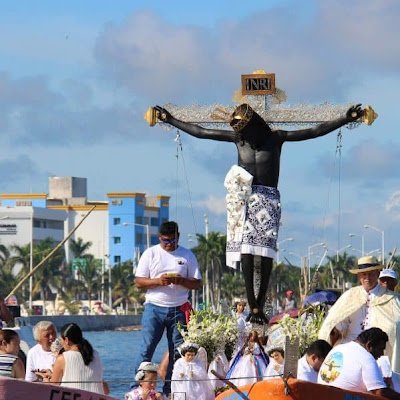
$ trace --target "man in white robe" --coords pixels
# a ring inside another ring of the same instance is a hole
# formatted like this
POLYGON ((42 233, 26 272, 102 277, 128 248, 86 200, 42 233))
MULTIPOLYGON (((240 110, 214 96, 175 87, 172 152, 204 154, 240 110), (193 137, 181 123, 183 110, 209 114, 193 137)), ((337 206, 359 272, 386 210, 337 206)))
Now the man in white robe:
POLYGON ((361 285, 350 289, 342 294, 342 295, 330 310, 319 332, 319 338, 325 340, 332 345, 349 342, 355 339, 363 331, 373 327, 378 327, 388 334, 389 340, 386 347, 386 353, 391 361, 392 370, 400 373, 400 301, 399 297, 396 293, 381 286, 378 282, 379 272, 383 267, 379 263, 375 257, 369 256, 358 258, 358 264, 356 269, 350 270, 350 272, 357 275, 361 285))

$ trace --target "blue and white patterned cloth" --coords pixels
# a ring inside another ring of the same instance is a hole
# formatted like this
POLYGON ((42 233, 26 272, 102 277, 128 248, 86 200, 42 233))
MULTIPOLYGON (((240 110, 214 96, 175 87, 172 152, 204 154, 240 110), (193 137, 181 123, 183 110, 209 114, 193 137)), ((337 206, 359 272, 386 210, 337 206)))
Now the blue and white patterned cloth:
POLYGON ((228 199, 235 201, 230 192, 235 191, 234 187, 229 187, 225 184, 228 190, 227 202, 228 216, 227 250, 226 254, 227 266, 236 267, 236 263, 240 261, 241 254, 250 254, 264 257, 275 258, 277 249, 277 242, 281 213, 280 194, 277 188, 255 185, 251 185, 251 194, 245 196, 245 201, 242 201, 234 207, 230 205, 228 199), (234 234, 232 232, 232 216, 229 211, 233 208, 237 210, 241 207, 241 213, 244 218, 243 224, 236 224, 236 230, 234 234), (241 234, 236 234, 238 230, 241 234))

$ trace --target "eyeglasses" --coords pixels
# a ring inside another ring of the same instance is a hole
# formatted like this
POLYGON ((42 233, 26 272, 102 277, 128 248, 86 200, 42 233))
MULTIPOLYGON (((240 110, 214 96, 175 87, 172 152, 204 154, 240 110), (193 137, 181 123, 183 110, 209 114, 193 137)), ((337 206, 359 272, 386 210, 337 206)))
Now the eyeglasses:
POLYGON ((168 239, 160 238, 161 241, 165 244, 173 244, 177 242, 177 239, 176 238, 172 239, 168 239))

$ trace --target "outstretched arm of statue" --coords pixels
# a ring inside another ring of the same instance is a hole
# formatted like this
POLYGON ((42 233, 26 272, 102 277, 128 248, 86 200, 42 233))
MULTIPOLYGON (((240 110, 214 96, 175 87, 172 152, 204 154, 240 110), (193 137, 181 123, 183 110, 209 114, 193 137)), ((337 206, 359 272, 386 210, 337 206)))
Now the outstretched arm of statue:
POLYGON ((157 118, 161 121, 169 124, 195 137, 203 139, 209 139, 221 141, 231 142, 235 142, 235 135, 234 131, 211 129, 207 129, 195 124, 181 121, 175 118, 165 109, 159 106, 155 106, 154 109, 157 110, 158 114, 157 118))
POLYGON ((361 107, 360 103, 349 108, 345 116, 338 118, 334 120, 322 123, 312 128, 300 130, 292 131, 279 131, 284 141, 299 141, 306 140, 318 137, 323 136, 349 123, 357 121, 358 119, 362 117, 364 112, 361 107))

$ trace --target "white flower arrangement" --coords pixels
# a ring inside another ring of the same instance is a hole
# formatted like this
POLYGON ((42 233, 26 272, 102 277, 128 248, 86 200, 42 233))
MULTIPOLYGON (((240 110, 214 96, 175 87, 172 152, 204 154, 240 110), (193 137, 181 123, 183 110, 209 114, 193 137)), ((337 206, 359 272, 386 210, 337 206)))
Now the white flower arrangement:
POLYGON ((190 320, 186 327, 186 328, 178 324, 178 329, 182 336, 185 342, 193 342, 204 348, 207 353, 208 364, 212 361, 218 353, 227 352, 234 348, 239 334, 236 320, 237 319, 230 315, 215 314, 211 309, 197 311, 191 314, 190 320))
POLYGON ((298 336, 299 340, 299 358, 303 355, 305 351, 311 343, 318 339, 318 334, 326 314, 325 310, 319 306, 311 306, 306 309, 299 312, 299 318, 292 318, 288 315, 284 315, 282 319, 278 323, 282 329, 285 336, 288 336, 290 341, 293 342, 298 336))

